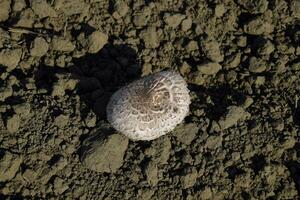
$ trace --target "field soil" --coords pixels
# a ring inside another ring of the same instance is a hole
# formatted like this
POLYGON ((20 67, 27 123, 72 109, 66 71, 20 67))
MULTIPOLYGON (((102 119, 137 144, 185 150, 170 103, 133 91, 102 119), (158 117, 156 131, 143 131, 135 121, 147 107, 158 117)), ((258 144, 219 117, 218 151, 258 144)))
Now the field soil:
POLYGON ((0 0, 0 199, 127 199, 154 200, 181 199, 185 200, 258 199, 299 199, 300 191, 300 0, 158 0, 0 0), (114 91, 136 79, 165 69, 172 69, 180 73, 188 83, 192 100, 189 116, 170 133, 153 141, 132 141, 114 130, 106 120, 106 104, 114 91))

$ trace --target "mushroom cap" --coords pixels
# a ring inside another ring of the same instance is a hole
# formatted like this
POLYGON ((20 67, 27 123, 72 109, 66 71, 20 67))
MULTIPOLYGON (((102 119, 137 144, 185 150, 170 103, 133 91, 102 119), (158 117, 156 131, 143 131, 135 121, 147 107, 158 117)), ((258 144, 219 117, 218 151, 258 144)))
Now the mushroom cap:
POLYGON ((177 124, 181 123, 188 113, 189 112, 190 98, 186 82, 179 74, 173 71, 162 71, 139 79, 120 89, 112 95, 107 106, 107 118, 110 124, 117 130, 133 140, 153 140, 173 130, 177 124))

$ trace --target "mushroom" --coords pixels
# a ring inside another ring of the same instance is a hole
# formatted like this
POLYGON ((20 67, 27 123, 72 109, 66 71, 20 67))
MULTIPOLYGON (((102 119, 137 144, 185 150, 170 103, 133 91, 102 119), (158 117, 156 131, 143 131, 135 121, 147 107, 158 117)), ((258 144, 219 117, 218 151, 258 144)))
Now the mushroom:
POLYGON ((191 102, 186 82, 179 74, 173 71, 162 71, 137 80, 120 89, 113 94, 108 103, 106 111, 109 123, 117 130, 133 140, 152 140, 166 134, 174 129, 187 115, 189 111, 189 106, 191 102))

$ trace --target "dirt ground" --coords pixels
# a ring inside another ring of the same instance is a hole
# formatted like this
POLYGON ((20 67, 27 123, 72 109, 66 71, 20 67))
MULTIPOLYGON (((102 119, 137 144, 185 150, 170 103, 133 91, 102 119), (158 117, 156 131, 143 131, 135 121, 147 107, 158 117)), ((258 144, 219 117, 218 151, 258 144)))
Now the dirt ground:
POLYGON ((143 199, 182 199, 186 200, 213 199, 298 199, 300 195, 300 57, 300 0, 163 0, 156 1, 146 0, 0 0, 0 199, 143 199), (138 78, 164 69, 173 69, 181 73, 189 84, 192 100, 189 116, 170 134, 149 142, 134 142, 117 132, 108 124, 105 114, 106 103, 113 92, 122 86, 138 78))

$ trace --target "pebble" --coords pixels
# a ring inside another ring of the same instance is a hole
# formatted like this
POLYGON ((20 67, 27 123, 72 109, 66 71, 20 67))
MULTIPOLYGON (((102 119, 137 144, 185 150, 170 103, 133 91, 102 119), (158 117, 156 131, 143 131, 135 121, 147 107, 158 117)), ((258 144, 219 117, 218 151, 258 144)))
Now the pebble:
POLYGON ((219 148, 221 146, 222 146, 223 137, 220 135, 216 136, 209 136, 206 141, 205 146, 205 148, 213 150, 219 148))
POLYGON ((142 27, 146 25, 147 25, 148 22, 151 16, 151 9, 148 7, 147 7, 142 10, 136 10, 134 13, 133 22, 136 27, 142 27))
POLYGON ((185 17, 185 15, 180 14, 176 14, 172 15, 168 13, 165 14, 163 19, 165 23, 169 26, 173 28, 177 28, 185 17))
POLYGON ((20 103, 22 104, 17 104, 13 106, 13 108, 16 113, 16 114, 24 116, 26 116, 30 113, 31 109, 31 107, 29 103, 20 103))
POLYGON ((198 171, 197 173, 196 167, 195 169, 194 167, 189 170, 190 172, 183 175, 180 179, 180 181, 184 189, 186 189, 194 186, 197 181, 198 175, 198 171))
POLYGON ((14 115, 8 119, 7 120, 7 125, 6 125, 8 132, 13 133, 17 132, 19 130, 20 124, 21 120, 20 122, 20 117, 18 115, 14 115))
POLYGON ((241 53, 237 53, 235 54, 234 54, 230 56, 226 59, 225 66, 226 69, 233 69, 237 67, 238 67, 239 63, 240 65, 241 59, 241 53))
POLYGON ((189 77, 188 80, 189 83, 197 85, 204 85, 205 81, 206 80, 204 76, 206 76, 199 71, 197 71, 195 72, 190 73, 188 77, 189 77))
POLYGON ((225 14, 226 10, 226 9, 223 4, 219 4, 215 6, 214 13, 216 17, 221 17, 225 14))
POLYGON ((34 0, 29 3, 31 3, 31 7, 36 15, 38 15, 39 18, 52 17, 57 17, 57 13, 56 12, 51 5, 46 2, 48 1, 40 0, 34 0))
POLYGON ((31 56, 41 57, 45 55, 47 52, 49 48, 49 45, 44 38, 40 37, 36 37, 38 38, 35 38, 31 46, 31 48, 30 52, 31 56))
MULTIPOLYGON (((63 96, 65 95, 65 91, 68 90, 73 91, 77 85, 79 81, 79 80, 70 78, 70 75, 62 75, 58 74, 55 76, 59 79, 53 85, 53 89, 51 95, 54 96, 63 96)), ((91 83, 93 83, 92 81, 91 83)))
POLYGON ((55 117, 54 121, 54 125, 55 125, 60 128, 62 128, 66 126, 70 120, 70 119, 69 115, 61 114, 59 116, 55 117))
POLYGON ((257 53, 261 55, 270 55, 275 49, 275 48, 273 44, 270 40, 264 40, 262 41, 256 41, 260 44, 257 50, 257 53))
POLYGON ((181 24, 181 30, 184 31, 188 31, 192 26, 192 19, 188 17, 189 18, 184 19, 181 24))
POLYGON ((248 68, 250 72, 255 73, 260 73, 265 71, 267 67, 266 66, 266 62, 261 59, 257 58, 253 56, 253 58, 252 56, 249 60, 249 68, 248 68))
POLYGON ((185 46, 185 50, 186 48, 188 52, 194 51, 199 49, 198 44, 197 42, 192 40, 193 41, 191 41, 185 46))
POLYGON ((191 123, 187 124, 182 124, 175 128, 173 132, 177 140, 182 143, 188 145, 190 145, 196 136, 197 132, 198 134, 199 129, 198 125, 194 123, 191 123))
POLYGON ((26 7, 26 3, 25 0, 17 0, 19 1, 14 1, 13 6, 13 10, 17 12, 22 10, 26 7))
POLYGON ((90 6, 89 4, 84 1, 80 0, 57 0, 59 1, 54 1, 54 6, 55 10, 58 10, 62 12, 66 15, 69 16, 79 14, 83 14, 89 10, 90 6))
MULTIPOLYGON (((128 138, 122 135, 118 134, 112 134, 105 138, 97 136, 97 138, 86 140, 87 144, 85 144, 86 148, 83 153, 81 157, 82 162, 84 165, 86 167, 97 172, 102 172, 115 173, 123 164, 123 158, 128 146, 128 138)), ((99 131, 98 134, 102 134, 99 131)))
POLYGON ((6 71, 11 71, 16 68, 21 58, 22 54, 22 50, 20 49, 5 49, 0 52, 0 64, 6 67, 6 71))
POLYGON ((1 0, 0 3, 1 12, 0 13, 0 22, 2 22, 6 21, 9 17, 9 15, 11 10, 10 6, 11 4, 11 0, 1 0))
POLYGON ((75 49, 75 45, 69 40, 61 37, 54 37, 52 41, 52 49, 56 51, 65 52, 71 52, 75 49))
POLYGON ((0 182, 3 182, 8 181, 14 178, 19 169, 20 166, 23 160, 23 157, 16 154, 11 153, 8 151, 1 149, 0 150, 0 182))
POLYGON ((222 67, 219 63, 211 62, 206 62, 208 63, 204 63, 197 66, 197 70, 201 73, 207 75, 213 75, 219 72, 222 68, 222 67))
POLYGON ((229 106, 227 109, 227 111, 221 118, 218 122, 222 130, 229 128, 237 124, 239 120, 240 121, 243 121, 248 117, 250 116, 250 113, 246 112, 244 109, 244 108, 236 106, 229 106))
POLYGON ((156 29, 155 27, 150 27, 144 30, 140 33, 140 36, 142 39, 146 48, 155 48, 159 47, 160 43, 159 33, 156 29))
POLYGON ((249 13, 254 14, 264 13, 268 8, 268 1, 266 0, 257 0, 253 1, 245 0, 247 1, 243 0, 239 0, 236 2, 240 5, 249 12, 249 13))
POLYGON ((220 44, 214 39, 208 38, 206 39, 202 39, 204 40, 200 41, 201 47, 204 53, 207 57, 208 58, 213 61, 218 63, 223 61, 224 59, 224 55, 221 53, 220 48, 220 44))
POLYGON ((15 25, 15 27, 32 28, 34 23, 36 19, 36 15, 35 14, 31 8, 27 8, 27 9, 21 11, 20 16, 17 18, 19 19, 15 25))
POLYGON ((90 35, 88 36, 87 43, 88 53, 96 53, 104 47, 104 46, 108 41, 108 36, 106 34, 99 31, 95 31, 90 35))
POLYGON ((172 145, 170 139, 167 137, 163 137, 163 138, 156 140, 153 141, 150 147, 145 150, 145 154, 152 158, 152 161, 156 163, 158 165, 162 165, 167 164, 170 156, 172 145))
POLYGON ((243 108, 245 109, 252 105, 254 101, 253 98, 252 98, 249 96, 247 96, 243 104, 243 108))
POLYGON ((129 9, 129 7, 125 1, 121 0, 119 1, 115 1, 114 7, 114 11, 113 16, 117 19, 121 17, 124 17, 127 13, 129 9))
POLYGON ((62 178, 58 177, 55 177, 54 181, 53 185, 54 183, 54 192, 58 194, 61 194, 65 192, 69 187, 66 182, 66 180, 65 182, 62 178))
POLYGON ((13 91, 12 87, 0 87, 0 101, 3 101, 7 98, 11 96, 12 96, 13 92, 13 91))
POLYGON ((146 175, 148 184, 151 186, 156 186, 159 181, 158 174, 158 167, 156 163, 154 162, 149 162, 145 168, 144 170, 146 175))
POLYGON ((273 32, 274 28, 274 25, 264 21, 260 18, 255 18, 251 20, 246 24, 244 26, 244 32, 251 35, 267 35, 273 32))
POLYGON ((179 71, 181 74, 181 75, 185 76, 190 73, 191 69, 191 67, 188 63, 184 61, 182 65, 180 66, 179 71))

